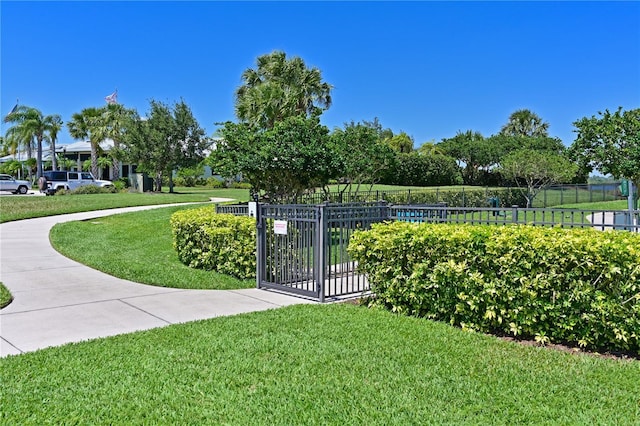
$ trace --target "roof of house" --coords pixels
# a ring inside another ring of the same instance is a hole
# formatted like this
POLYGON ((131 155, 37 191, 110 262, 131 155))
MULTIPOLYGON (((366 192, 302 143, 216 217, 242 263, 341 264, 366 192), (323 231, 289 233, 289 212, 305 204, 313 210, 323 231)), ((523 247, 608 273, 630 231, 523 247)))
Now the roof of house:
MULTIPOLYGON (((56 145, 56 152, 59 154, 64 153, 68 154, 81 153, 91 153, 91 145, 89 141, 77 141, 70 144, 64 145, 56 145)), ((27 158, 26 152, 19 152, 14 155, 8 155, 0 158, 0 163, 8 162, 13 160, 17 160, 21 161, 27 158)), ((99 145, 104 151, 108 151, 112 148, 114 143, 112 139, 106 139, 99 145)), ((51 151, 49 147, 43 147, 43 160, 46 161, 51 159, 50 153, 51 151)), ((34 151, 33 155, 35 155, 34 151)))
MULTIPOLYGON (((60 153, 64 151, 64 152, 69 153, 91 153, 91 146, 90 141, 77 141, 70 144, 56 146, 56 152, 60 153)), ((103 150, 108 151, 113 147, 114 141, 111 139, 106 139, 100 143, 100 146, 103 150)))

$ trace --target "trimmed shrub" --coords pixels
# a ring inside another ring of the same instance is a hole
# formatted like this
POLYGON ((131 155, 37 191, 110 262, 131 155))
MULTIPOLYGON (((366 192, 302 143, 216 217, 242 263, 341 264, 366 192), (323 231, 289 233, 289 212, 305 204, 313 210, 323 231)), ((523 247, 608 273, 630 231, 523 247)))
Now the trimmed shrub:
POLYGON ((450 207, 488 207, 489 203, 489 198, 496 197, 500 198, 500 207, 509 207, 516 205, 522 207, 526 206, 526 200, 521 192, 517 189, 506 188, 490 189, 464 189, 448 188, 440 191, 422 191, 418 190, 409 192, 408 191, 396 192, 391 191, 387 192, 382 191, 384 195, 384 199, 390 203, 395 204, 434 204, 440 202, 444 202, 450 207))
POLYGON ((55 196, 74 195, 94 194, 109 193, 115 193, 119 190, 114 186, 104 187, 100 187, 93 185, 84 185, 72 190, 61 189, 55 192, 55 196))
POLYGON ((216 271, 243 279, 256 278, 256 230, 255 219, 250 217, 239 217, 228 214, 216 214, 214 207, 205 207, 175 212, 170 220, 173 236, 173 244, 178 254, 179 260, 190 267, 216 271))
POLYGON ((130 182, 128 177, 120 177, 120 178, 114 181, 113 182, 113 183, 115 187, 118 191, 122 191, 130 187, 130 182))
POLYGON ((233 182, 230 187, 232 188, 239 189, 252 189, 252 185, 250 183, 246 182, 233 182))
POLYGON ((640 352, 640 235, 624 232, 606 232, 589 229, 568 229, 525 226, 486 226, 395 223, 374 225, 370 231, 360 231, 353 236, 348 251, 367 275, 375 295, 371 303, 401 313, 442 321, 471 330, 533 338, 541 343, 567 343, 598 350, 640 352))
POLYGON ((174 186, 188 187, 203 186, 208 182, 203 177, 189 176, 176 176, 173 180, 174 186))
POLYGON ((212 176, 206 179, 206 186, 212 188, 224 188, 225 186, 224 182, 212 176))
POLYGON ((397 153, 396 160, 387 170, 380 183, 386 184, 408 186, 428 186, 461 185, 463 182, 460 167, 456 164, 456 160, 451 157, 443 155, 422 155, 415 152, 409 153, 397 153))

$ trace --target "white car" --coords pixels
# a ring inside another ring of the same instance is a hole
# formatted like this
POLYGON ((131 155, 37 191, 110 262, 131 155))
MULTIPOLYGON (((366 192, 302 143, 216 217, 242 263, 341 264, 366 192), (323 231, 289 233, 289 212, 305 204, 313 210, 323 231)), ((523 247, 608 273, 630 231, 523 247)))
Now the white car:
POLYGON ((52 195, 60 189, 73 190, 79 187, 87 185, 92 185, 100 187, 110 187, 114 185, 111 181, 95 179, 92 174, 88 172, 68 171, 45 171, 43 176, 39 181, 39 189, 48 195, 52 195))
POLYGON ((26 194, 31 188, 30 182, 23 180, 18 180, 14 178, 10 175, 4 174, 0 174, 0 191, 9 191, 15 194, 26 194))

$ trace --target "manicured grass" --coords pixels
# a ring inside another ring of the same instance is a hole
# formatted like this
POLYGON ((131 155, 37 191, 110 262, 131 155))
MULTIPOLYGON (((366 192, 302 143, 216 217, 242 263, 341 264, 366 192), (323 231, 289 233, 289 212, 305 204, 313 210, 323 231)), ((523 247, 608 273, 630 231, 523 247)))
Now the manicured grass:
POLYGON ((255 286, 255 280, 240 280, 211 271, 190 268, 180 262, 172 245, 172 236, 169 222, 171 214, 179 209, 202 207, 202 205, 191 205, 156 209, 145 211, 116 215, 85 221, 63 223, 55 225, 50 234, 50 239, 54 248, 66 256, 93 268, 114 276, 132 281, 165 287, 196 289, 228 289, 247 288, 255 286))
POLYGON ((578 189, 573 188, 564 190, 556 189, 549 189, 541 191, 536 197, 533 202, 533 207, 540 208, 545 207, 552 207, 571 203, 580 206, 584 203, 601 202, 613 201, 618 199, 613 192, 592 191, 580 188, 578 189))
POLYGON ((247 201, 249 197, 249 191, 244 189, 223 189, 189 188, 175 187, 176 193, 171 194, 167 192, 157 193, 134 193, 96 194, 53 196, 46 197, 42 196, 6 196, 0 197, 0 223, 23 219, 114 208, 135 206, 165 204, 187 202, 206 202, 212 197, 228 198, 240 201, 247 201))
MULTIPOLYGON (((626 201, 605 201, 607 202, 583 203, 559 205, 549 208, 556 210, 555 212, 527 211, 519 210, 518 215, 519 221, 523 223, 528 223, 532 222, 553 224, 568 223, 580 224, 581 223, 588 224, 590 215, 583 215, 579 213, 558 211, 558 209, 593 210, 605 210, 610 211, 621 210, 625 210, 627 207, 626 201)), ((451 221, 458 219, 461 222, 474 220, 472 221, 490 223, 512 223, 512 210, 507 208, 500 212, 504 215, 498 216, 493 216, 492 212, 473 212, 448 215, 451 221)))
POLYGON ((525 346, 484 335, 467 333, 447 325, 351 305, 299 305, 281 309, 196 322, 38 351, 0 360, 2 372, 2 424, 80 423, 87 424, 228 424, 259 425, 324 424, 408 425, 413 424, 596 424, 637 425, 640 421, 640 362, 635 360, 614 360, 525 346))
POLYGON ((0 309, 6 306, 11 302, 12 298, 12 296, 8 289, 0 282, 0 309))
MULTIPOLYGON (((590 215, 584 215, 578 212, 550 211, 525 211, 519 208, 518 212, 517 223, 524 224, 531 223, 551 225, 558 224, 588 224, 590 215)), ((450 214, 448 218, 450 222, 466 223, 465 222, 481 224, 509 224, 513 223, 513 216, 511 208, 500 211, 500 215, 493 216, 493 212, 488 211, 478 212, 471 212, 455 214, 450 214)), ((558 205, 552 209, 562 209, 558 205)))
POLYGON ((588 203, 570 204, 565 204, 557 207, 559 208, 576 209, 599 210, 615 211, 616 210, 626 210, 628 207, 626 200, 621 200, 617 201, 609 201, 588 203))

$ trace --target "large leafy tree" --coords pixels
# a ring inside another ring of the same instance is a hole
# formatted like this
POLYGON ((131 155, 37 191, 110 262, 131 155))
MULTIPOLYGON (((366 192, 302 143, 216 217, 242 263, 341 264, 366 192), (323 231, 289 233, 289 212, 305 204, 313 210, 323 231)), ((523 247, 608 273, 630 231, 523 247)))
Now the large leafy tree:
POLYGON ((19 106, 5 117, 4 122, 15 124, 15 135, 20 137, 21 141, 31 140, 35 140, 37 145, 36 161, 37 177, 41 177, 43 173, 42 160, 42 153, 43 147, 42 143, 47 137, 52 128, 56 127, 61 120, 59 115, 44 115, 38 109, 26 106, 19 106))
POLYGON ((559 155, 563 154, 566 150, 565 146, 560 139, 547 136, 534 136, 512 135, 506 135, 501 133, 487 137, 487 142, 491 147, 494 154, 496 163, 500 163, 502 158, 512 152, 522 149, 529 149, 554 153, 559 155))
POLYGON ((163 176, 169 176, 170 192, 173 192, 172 172, 178 168, 194 166, 204 159, 206 151, 210 145, 209 140, 193 115, 191 109, 182 100, 172 106, 151 99, 149 112, 145 120, 136 115, 130 117, 125 125, 127 129, 122 142, 126 149, 128 160, 138 165, 138 169, 155 177, 155 190, 161 192, 163 176))
MULTIPOLYGON (((393 131, 389 128, 384 128, 380 122, 378 117, 374 117, 373 121, 362 120, 362 125, 375 129, 378 135, 378 138, 382 141, 388 142, 394 135, 393 131)), ((354 126, 356 123, 352 121, 349 125, 354 126)))
POLYGON ((240 121, 248 123, 253 127, 265 129, 274 127, 275 123, 291 116, 302 115, 310 116, 317 115, 330 107, 332 86, 322 80, 321 71, 317 68, 308 68, 300 57, 287 58, 283 51, 276 51, 270 54, 259 56, 257 60, 257 67, 245 70, 242 75, 242 84, 236 91, 235 113, 240 121))
POLYGON ((606 174, 610 174, 617 178, 624 178, 631 179, 636 185, 640 187, 640 109, 635 109, 624 111, 621 107, 613 113, 608 110, 598 113, 598 117, 585 117, 573 123, 578 136, 569 149, 569 156, 592 170, 594 168, 606 174))
POLYGON ((270 202, 286 201, 294 199, 309 189, 325 185, 336 173, 338 163, 329 146, 329 131, 325 126, 321 125, 317 117, 294 116, 275 122, 273 128, 256 130, 247 123, 236 123, 228 122, 218 131, 222 137, 217 143, 216 149, 210 157, 210 164, 225 177, 233 177, 241 174, 244 181, 251 184, 254 195, 268 198, 270 202))
POLYGON ((83 140, 89 139, 90 145, 91 172, 96 178, 99 174, 98 156, 100 145, 104 140, 106 136, 105 129, 103 123, 103 110, 100 108, 90 107, 82 110, 81 112, 72 114, 72 120, 66 123, 70 134, 74 139, 83 140))
POLYGON ((571 180, 577 171, 577 166, 562 156, 552 152, 530 149, 520 149, 509 154, 501 161, 501 173, 507 179, 514 181, 521 190, 527 201, 527 207, 531 207, 535 196, 543 189, 555 183, 567 182, 571 180))
POLYGON ((514 112, 510 115, 507 123, 501 129, 500 133, 504 135, 515 136, 540 137, 544 137, 548 136, 548 131, 549 123, 542 120, 538 115, 527 109, 522 109, 514 112))
POLYGON ((490 143, 483 137, 481 133, 469 130, 465 132, 459 132, 452 138, 445 139, 438 145, 447 155, 456 159, 460 167, 464 167, 462 172, 464 183, 470 185, 477 184, 481 171, 486 170, 497 163, 499 156, 495 144, 490 143))
POLYGON ((341 164, 340 168, 341 172, 339 177, 347 186, 341 190, 344 191, 347 187, 351 191, 354 185, 356 193, 362 184, 367 184, 371 186, 380 180, 388 169, 395 163, 395 152, 389 145, 386 140, 381 140, 378 130, 369 123, 352 123, 345 125, 344 129, 335 129, 332 135, 332 149, 341 164))

